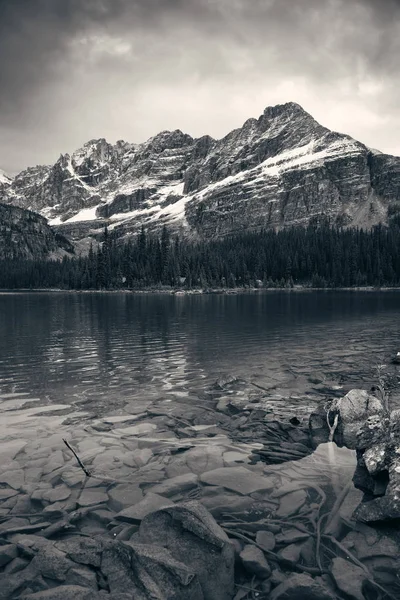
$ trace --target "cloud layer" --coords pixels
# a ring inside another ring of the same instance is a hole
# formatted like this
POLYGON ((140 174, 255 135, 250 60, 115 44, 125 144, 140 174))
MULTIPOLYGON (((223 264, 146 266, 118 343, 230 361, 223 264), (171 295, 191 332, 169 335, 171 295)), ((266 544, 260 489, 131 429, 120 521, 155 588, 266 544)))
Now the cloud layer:
POLYGON ((195 136, 207 133, 219 138, 251 116, 258 116, 267 105, 288 101, 297 101, 324 125, 350 134, 369 145, 391 153, 400 154, 400 107, 397 100, 400 82, 400 0, 0 0, 0 167, 13 173, 29 165, 51 162, 62 152, 71 151, 92 137, 105 137, 111 141, 122 139, 140 142, 161 130, 179 128, 195 136))

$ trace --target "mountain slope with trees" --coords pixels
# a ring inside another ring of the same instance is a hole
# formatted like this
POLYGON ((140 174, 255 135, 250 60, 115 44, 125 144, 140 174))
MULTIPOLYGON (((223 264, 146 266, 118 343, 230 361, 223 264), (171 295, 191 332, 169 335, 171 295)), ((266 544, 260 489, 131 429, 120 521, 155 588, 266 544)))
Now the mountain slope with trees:
POLYGON ((318 287, 383 286, 400 286, 400 216, 392 218, 389 228, 379 225, 367 231, 359 228, 338 228, 327 223, 311 223, 307 228, 296 227, 279 231, 268 230, 226 237, 221 240, 193 243, 170 234, 165 226, 160 235, 149 234, 144 230, 132 241, 122 244, 105 229, 103 243, 95 251, 92 247, 87 256, 76 258, 64 257, 61 262, 57 261, 20 259, 0 262, 0 288, 48 288, 101 290, 159 288, 165 286, 178 289, 206 288, 287 287, 302 285, 318 287))

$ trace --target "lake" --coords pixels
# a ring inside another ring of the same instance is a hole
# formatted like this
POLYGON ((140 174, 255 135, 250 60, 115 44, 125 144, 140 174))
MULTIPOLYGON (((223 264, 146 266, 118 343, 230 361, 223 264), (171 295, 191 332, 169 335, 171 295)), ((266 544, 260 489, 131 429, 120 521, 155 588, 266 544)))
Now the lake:
MULTIPOLYGON (((400 294, 393 292, 298 292, 277 291, 248 294, 192 295, 110 293, 0 293, 0 534, 17 543, 33 531, 52 538, 81 535, 83 540, 104 535, 126 540, 135 534, 144 511, 154 510, 168 500, 199 499, 233 538, 266 530, 291 565, 314 574, 331 567, 332 556, 340 557, 346 544, 356 546, 353 562, 363 558, 364 535, 374 536, 379 560, 367 563, 379 585, 388 585, 394 598, 399 592, 396 562, 400 546, 372 528, 359 530, 351 518, 363 495, 352 485, 356 461, 355 451, 324 442, 312 453, 307 436, 308 413, 326 398, 339 397, 354 387, 368 388, 377 381, 377 365, 396 377, 400 368, 389 363, 400 347, 400 294), (65 515, 73 516, 77 507, 81 508, 75 530, 65 531, 65 515), (91 476, 87 478, 70 450, 75 448, 91 476), (318 552, 313 545, 316 533, 322 532, 318 552)), ((7 577, 2 597, 11 597, 21 580, 7 577)), ((254 581, 239 570, 236 576, 237 586, 254 581)), ((400 407, 398 391, 392 397, 392 407, 400 407)))
POLYGON ((118 293, 25 293, 0 295, 0 394, 21 393, 40 399, 42 405, 72 403, 76 409, 93 399, 101 413, 108 407, 116 408, 135 398, 185 394, 194 398, 222 373, 232 373, 240 377, 282 381, 288 368, 300 375, 322 370, 346 384, 364 385, 374 381, 376 364, 387 363, 400 347, 400 294, 393 292, 334 292, 281 292, 229 295, 193 295, 183 296, 118 293))

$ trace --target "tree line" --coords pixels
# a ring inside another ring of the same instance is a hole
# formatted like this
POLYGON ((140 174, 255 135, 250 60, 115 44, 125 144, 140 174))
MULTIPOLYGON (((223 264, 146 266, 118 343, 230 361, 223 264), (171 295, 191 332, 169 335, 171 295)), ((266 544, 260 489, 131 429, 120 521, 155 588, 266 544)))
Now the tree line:
POLYGON ((358 228, 341 228, 325 223, 312 223, 307 227, 294 227, 278 231, 270 230, 234 235, 217 240, 195 242, 172 235, 165 226, 160 235, 148 234, 143 227, 136 239, 121 243, 106 228, 101 244, 95 249, 91 247, 87 256, 66 256, 61 260, 16 260, 0 261, 0 289, 37 288, 86 289, 90 290, 159 288, 163 286, 183 288, 290 287, 297 285, 320 287, 385 286, 400 286, 400 218, 395 218, 389 226, 378 225, 369 230, 358 228))

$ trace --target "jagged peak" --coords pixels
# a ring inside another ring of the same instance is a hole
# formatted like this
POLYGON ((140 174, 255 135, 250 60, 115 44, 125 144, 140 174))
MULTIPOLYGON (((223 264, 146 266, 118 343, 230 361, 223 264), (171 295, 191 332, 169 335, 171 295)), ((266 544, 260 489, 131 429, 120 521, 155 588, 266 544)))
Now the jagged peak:
POLYGON ((288 102, 286 103, 269 106, 265 108, 263 114, 264 116, 273 117, 279 116, 282 114, 301 114, 305 116, 312 116, 306 112, 302 106, 295 102, 288 102))
POLYGON ((104 138, 94 138, 90 140, 83 144, 83 148, 87 148, 92 146, 105 145, 109 145, 106 139, 104 138))

